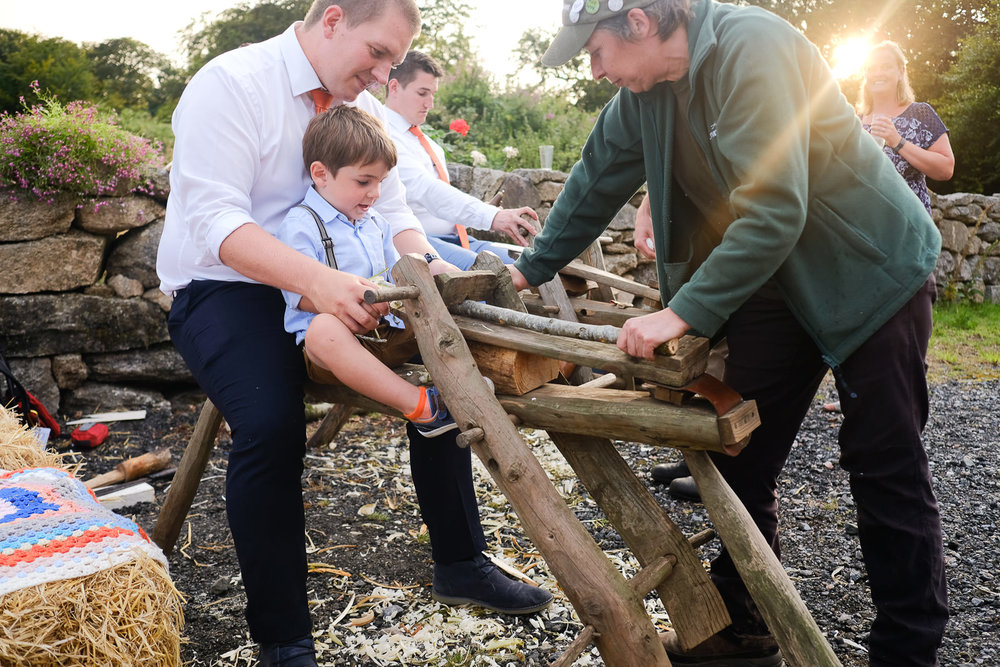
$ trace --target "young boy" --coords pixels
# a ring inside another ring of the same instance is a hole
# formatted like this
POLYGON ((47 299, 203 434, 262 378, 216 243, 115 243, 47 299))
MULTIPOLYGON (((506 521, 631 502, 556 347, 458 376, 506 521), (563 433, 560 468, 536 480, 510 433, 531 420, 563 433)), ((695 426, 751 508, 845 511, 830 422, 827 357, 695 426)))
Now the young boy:
MULTIPOLYGON (((357 108, 341 105, 313 117, 303 136, 303 157, 313 182, 302 203, 290 210, 280 226, 278 236, 287 245, 333 267, 370 280, 376 277, 388 277, 388 270, 399 257, 393 245, 388 223, 371 210, 380 193, 380 185, 397 162, 397 150, 377 118, 357 108)), ((343 384, 370 398, 399 410, 427 438, 458 428, 435 387, 415 387, 389 370, 411 359, 419 350, 413 335, 399 319, 389 314, 371 335, 355 336, 342 321, 332 314, 312 313, 312 304, 300 295, 282 290, 286 302, 285 327, 304 347, 306 367, 311 379, 323 383, 343 384)))

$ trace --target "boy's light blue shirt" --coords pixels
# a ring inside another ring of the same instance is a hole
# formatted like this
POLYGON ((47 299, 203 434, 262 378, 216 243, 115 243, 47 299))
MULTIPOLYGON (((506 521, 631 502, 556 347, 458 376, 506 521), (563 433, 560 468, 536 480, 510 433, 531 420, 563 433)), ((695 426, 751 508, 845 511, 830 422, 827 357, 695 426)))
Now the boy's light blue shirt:
MULTIPOLYGON (((334 245, 334 251, 339 270, 368 279, 378 275, 391 282, 391 277, 386 269, 394 265, 399 256, 393 245, 391 231, 386 221, 370 211, 365 217, 353 223, 321 196, 314 187, 310 187, 302 202, 314 210, 323 222, 327 232, 334 245)), ((318 230, 312 215, 306 210, 297 206, 290 209, 278 229, 278 238, 294 249, 325 264, 326 257, 318 230)), ((286 305, 284 324, 286 331, 295 334, 297 344, 302 344, 305 333, 315 314, 297 309, 302 296, 282 289, 286 305)), ((404 328, 403 322, 389 314, 386 319, 393 327, 404 328)))

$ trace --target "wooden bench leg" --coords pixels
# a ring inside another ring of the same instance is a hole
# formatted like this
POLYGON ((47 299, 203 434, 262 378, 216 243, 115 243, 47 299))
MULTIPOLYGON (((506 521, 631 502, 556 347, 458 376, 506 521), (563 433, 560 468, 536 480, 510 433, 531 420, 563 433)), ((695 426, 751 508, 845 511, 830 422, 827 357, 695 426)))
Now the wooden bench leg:
POLYGON ((217 434, 223 420, 222 415, 210 400, 206 399, 197 423, 180 462, 152 532, 152 540, 167 554, 171 553, 178 537, 184 520, 191 506, 215 443, 217 434))
POLYGON ((821 632, 780 563, 740 500, 704 451, 684 450, 684 459, 697 483, 704 504, 722 541, 728 550, 739 573, 780 647, 787 662, 793 666, 832 667, 842 665, 821 632))
POLYGON ((643 568, 668 554, 676 559, 672 574, 655 587, 660 597, 683 646, 690 649, 730 624, 730 618, 720 594, 710 579, 693 547, 621 456, 609 439, 549 432, 550 437, 574 470, 577 476, 619 533, 643 568))
POLYGON ((356 411, 355 407, 342 404, 334 404, 322 421, 316 432, 309 439, 306 445, 306 449, 318 449, 326 446, 333 440, 345 424, 356 411))

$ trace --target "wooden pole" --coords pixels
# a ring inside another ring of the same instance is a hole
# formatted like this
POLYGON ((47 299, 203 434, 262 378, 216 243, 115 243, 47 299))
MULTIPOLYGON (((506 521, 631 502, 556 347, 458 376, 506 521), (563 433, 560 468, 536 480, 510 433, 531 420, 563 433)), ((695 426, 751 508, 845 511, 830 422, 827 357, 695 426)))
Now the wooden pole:
POLYGON ((696 481, 704 504, 720 537, 731 556, 741 577, 779 645, 786 661, 793 667, 839 667, 841 664, 819 629, 782 566, 738 497, 729 486, 705 452, 684 451, 684 459, 696 481))
MULTIPOLYGON (((651 566, 665 557, 673 558, 672 576, 636 593, 643 595, 655 587, 684 647, 693 647, 729 625, 731 621, 722 599, 703 566, 700 558, 688 540, 624 460, 609 439, 550 432, 550 437, 570 464, 585 487, 614 526, 642 567, 651 566)), ((646 585, 641 577, 635 584, 644 589, 646 585)))
POLYGON ((423 360, 461 429, 482 428, 485 437, 471 445, 512 505, 527 533, 542 554, 585 624, 591 625, 601 634, 596 643, 605 663, 612 667, 669 665, 666 654, 641 600, 593 540, 556 491, 543 469, 482 381, 460 331, 437 294, 426 263, 404 255, 393 268, 396 285, 410 284, 420 288, 420 297, 406 303, 407 315, 418 342, 423 360))
POLYGON ((178 537, 184 520, 190 508, 211 454, 214 448, 216 436, 223 420, 223 416, 210 400, 206 399, 197 423, 179 464, 172 483, 162 506, 152 533, 152 539, 166 555, 171 553, 178 537))

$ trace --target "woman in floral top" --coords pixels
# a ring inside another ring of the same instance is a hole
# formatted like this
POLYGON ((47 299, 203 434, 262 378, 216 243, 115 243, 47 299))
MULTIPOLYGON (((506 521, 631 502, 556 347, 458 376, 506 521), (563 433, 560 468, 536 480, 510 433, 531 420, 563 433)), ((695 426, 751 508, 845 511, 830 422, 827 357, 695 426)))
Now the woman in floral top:
POLYGON ((858 107, 863 126, 875 137, 884 139, 884 149, 900 173, 930 213, 930 201, 925 177, 940 181, 949 180, 953 174, 955 161, 945 125, 929 104, 915 101, 906 70, 906 61, 898 45, 890 41, 885 41, 871 48, 866 60, 865 75, 858 107))

